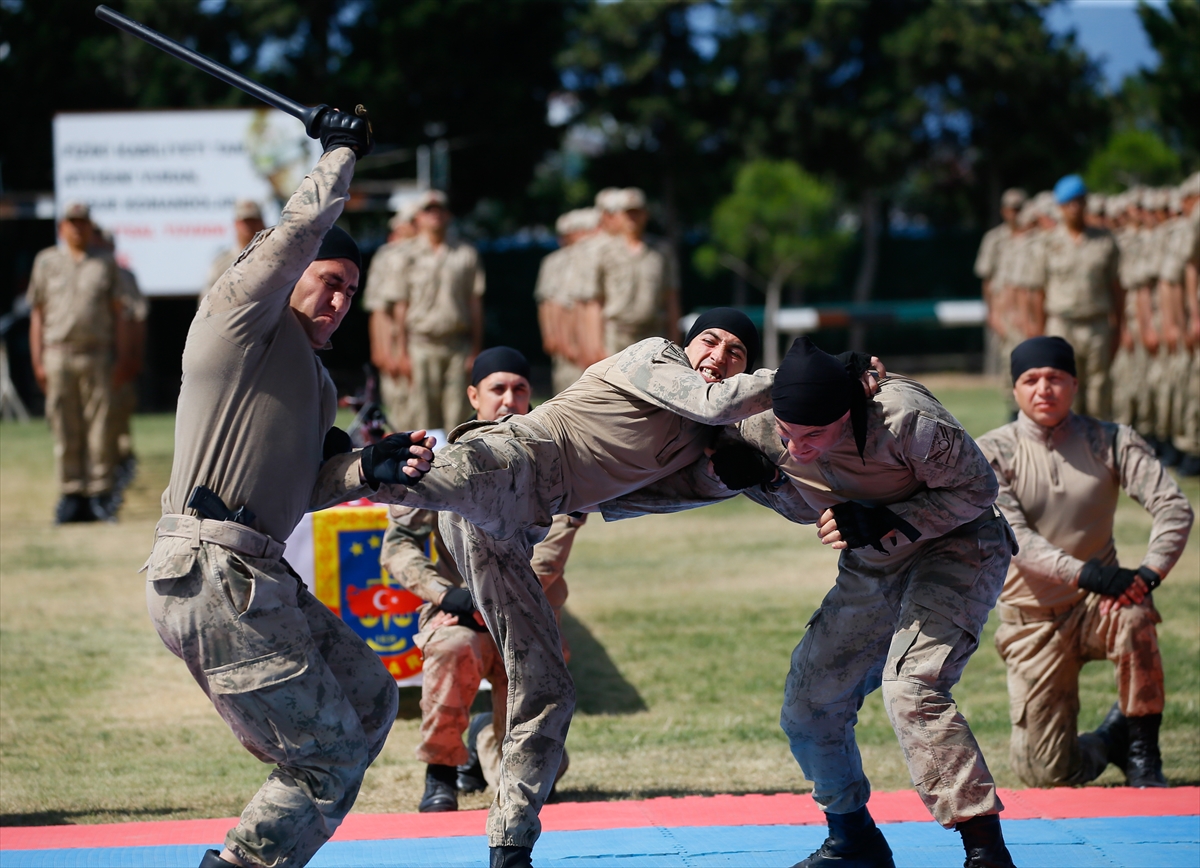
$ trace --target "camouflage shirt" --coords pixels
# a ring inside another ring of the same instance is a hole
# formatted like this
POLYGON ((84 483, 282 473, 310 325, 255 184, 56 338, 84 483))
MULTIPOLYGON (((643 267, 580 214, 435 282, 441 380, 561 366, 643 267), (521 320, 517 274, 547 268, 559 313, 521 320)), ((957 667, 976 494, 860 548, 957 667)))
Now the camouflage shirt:
POLYGON ((404 269, 412 239, 405 239, 399 241, 389 242, 378 249, 371 260, 363 293, 363 308, 368 311, 390 310, 391 305, 403 296, 404 269))
POLYGON ((1118 276, 1119 255, 1115 240, 1107 230, 1086 227, 1077 240, 1062 223, 1047 234, 1040 248, 1046 314, 1071 319, 1084 319, 1110 314, 1113 302, 1111 288, 1118 276))
POLYGON ((115 336, 114 307, 118 297, 120 279, 116 263, 109 254, 88 252, 77 260, 64 245, 41 250, 35 257, 27 294, 30 306, 42 308, 45 345, 66 344, 78 349, 102 351, 111 348, 115 336))
POLYGON ((987 232, 983 237, 978 251, 974 266, 975 275, 985 281, 991 281, 995 275, 1002 255, 1003 249, 1013 237, 1013 231, 1007 223, 1002 223, 987 232))
POLYGON ((1048 430, 1021 413, 1016 421, 983 435, 978 443, 989 459, 999 481, 998 503, 1016 534, 1021 551, 1013 558, 1000 601, 1013 606, 1052 607, 1080 602, 1087 592, 1073 585, 1085 561, 1095 558, 1108 565, 1117 561, 1113 529, 1119 491, 1123 490, 1151 513, 1153 520, 1148 549, 1142 563, 1165 575, 1177 561, 1187 540, 1194 515, 1185 496, 1142 438, 1132 428, 1071 413, 1059 426, 1048 430))

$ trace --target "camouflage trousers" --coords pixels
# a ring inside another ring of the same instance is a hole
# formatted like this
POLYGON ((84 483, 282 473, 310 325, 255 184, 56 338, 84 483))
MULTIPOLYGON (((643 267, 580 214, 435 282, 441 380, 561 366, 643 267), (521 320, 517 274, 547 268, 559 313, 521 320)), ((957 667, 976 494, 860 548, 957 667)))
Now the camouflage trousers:
POLYGON ((61 494, 98 495, 109 491, 113 484, 113 458, 108 427, 112 401, 111 364, 106 352, 83 351, 60 345, 46 347, 44 361, 47 378, 46 413, 55 441, 55 455, 61 494))
POLYGON ((1183 452, 1195 455, 1200 453, 1200 348, 1196 348, 1191 351, 1182 378, 1181 399, 1178 406, 1179 416, 1176 427, 1175 446, 1183 452))
POLYGON ((555 395, 561 392, 578 380, 584 370, 565 357, 556 354, 552 356, 552 390, 555 395))
POLYGON ((445 341, 434 341, 411 335, 409 345, 413 373, 408 403, 408 421, 403 424, 412 429, 438 429, 449 430, 468 419, 472 411, 465 392, 469 382, 466 362, 470 354, 469 341, 452 338, 445 341))
POLYGON ((337 828, 354 803, 367 768, 382 748, 398 711, 398 690, 378 656, 340 619, 314 597, 280 558, 283 546, 249 529, 182 516, 163 516, 148 567, 147 598, 152 621, 165 646, 183 661, 243 746, 258 759, 276 766, 225 839, 225 846, 250 864, 276 868, 305 865, 337 828), (268 541, 259 557, 206 540, 228 534, 268 541))
POLYGON ((1149 597, 1142 605, 1127 606, 1101 617, 1099 610, 1101 597, 1090 593, 1082 602, 1063 611, 1028 609, 1002 605, 998 609, 1002 621, 995 638, 996 647, 1007 668, 1012 733, 1010 751, 1011 767, 1027 786, 1041 787, 1083 784, 1098 777, 1108 764, 1107 751, 1100 738, 1090 733, 1077 734, 1079 711, 1079 674, 1085 662, 1107 659, 1115 664, 1119 708, 1127 717, 1162 713, 1165 697, 1162 665, 1155 626, 1162 621, 1149 597))
POLYGON ((470 423, 451 433, 452 442, 436 454, 432 470, 409 489, 403 505, 439 510, 439 529, 500 652, 509 685, 505 711, 506 722, 499 781, 487 825, 490 846, 533 846, 541 831, 538 816, 557 775, 575 702, 574 686, 565 662, 555 614, 530 561, 534 546, 545 536, 564 494, 560 456, 556 444, 532 421, 514 418, 502 423, 470 423))
POLYGON ((847 814, 867 804, 870 789, 853 732, 865 696, 882 686, 884 703, 916 789, 935 820, 946 827, 975 816, 996 813, 1003 807, 979 746, 950 694, 974 650, 1004 581, 1015 543, 1004 519, 990 512, 946 536, 894 551, 885 559, 843 550, 836 584, 808 623, 808 630, 792 655, 780 722, 806 778, 814 783, 813 797, 823 811, 847 814))
POLYGON ((411 388, 409 380, 402 377, 394 377, 381 372, 379 376, 379 383, 380 399, 389 422, 394 430, 407 430, 412 427, 410 423, 410 415, 409 400, 411 388))
POLYGON ((1084 319, 1073 319, 1052 315, 1047 318, 1045 335, 1062 337, 1070 343, 1075 351, 1077 374, 1079 386, 1073 408, 1076 413, 1107 420, 1112 418, 1112 398, 1109 374, 1112 358, 1112 335, 1110 326, 1106 315, 1084 319))
MULTIPOLYGON (((494 789, 498 785, 502 743, 505 733, 508 683, 500 653, 490 635, 461 626, 454 625, 421 631, 414 639, 423 656, 421 741, 416 750, 416 758, 421 762, 445 765, 462 765, 468 760, 463 738, 481 679, 486 677, 492 686, 493 726, 479 736, 476 744, 486 780, 494 789)), ((576 531, 586 519, 561 515, 555 517, 546 538, 534 547, 531 563, 559 625, 568 593, 564 571, 576 531)), ((570 660, 569 646, 559 630, 564 660, 570 660)))
POLYGON ((1169 352, 1165 346, 1161 346, 1150 362, 1147 384, 1153 393, 1155 426, 1152 433, 1161 442, 1171 442, 1180 419, 1179 406, 1183 398, 1182 390, 1187 373, 1188 355, 1181 347, 1174 352, 1169 352))
POLYGON ((129 382, 114 390, 112 396, 108 429, 109 433, 109 453, 118 464, 132 456, 131 418, 136 408, 137 398, 135 383, 129 382))
POLYGON ((1111 367, 1111 376, 1113 391, 1113 421, 1132 427, 1145 437, 1153 436, 1155 429, 1154 406, 1154 391, 1146 387, 1149 375, 1150 357, 1141 342, 1135 342, 1134 350, 1119 349, 1111 367))

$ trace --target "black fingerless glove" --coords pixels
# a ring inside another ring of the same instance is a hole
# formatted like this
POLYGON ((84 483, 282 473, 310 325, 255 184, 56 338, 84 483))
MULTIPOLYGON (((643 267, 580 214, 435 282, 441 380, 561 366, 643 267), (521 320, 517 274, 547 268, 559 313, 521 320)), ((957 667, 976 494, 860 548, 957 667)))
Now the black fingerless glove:
POLYGON ((444 595, 439 607, 443 611, 458 617, 460 625, 468 627, 478 632, 487 632, 487 628, 479 623, 475 618, 476 609, 469 591, 465 588, 450 588, 444 595))
POLYGON ((1137 571, 1120 567, 1119 565, 1103 566, 1097 559, 1087 561, 1080 573, 1079 587, 1091 592, 1107 596, 1118 597, 1130 587, 1136 578, 1141 577, 1149 591, 1153 591, 1161 582, 1161 578, 1153 571, 1146 567, 1140 567, 1137 571))
POLYGON ((920 538, 921 534, 907 522, 884 506, 874 507, 865 506, 856 502, 848 502, 835 505, 831 508, 840 535, 850 549, 862 548, 869 545, 881 553, 888 553, 882 544, 882 538, 894 530, 900 530, 912 543, 920 538))
POLYGON ((371 127, 367 118, 335 109, 327 109, 319 118, 317 136, 319 138, 324 153, 339 147, 350 147, 360 159, 367 156, 373 148, 373 139, 371 127))
POLYGON ((718 448, 711 457, 714 472, 727 489, 738 491, 757 485, 766 485, 774 481, 778 472, 776 465, 765 455, 753 447, 738 443, 729 443, 718 448))
POLYGON ((337 455, 350 452, 353 448, 353 443, 348 433, 337 427, 331 427, 325 436, 323 444, 323 462, 337 455))
POLYGON ((388 436, 378 443, 368 446, 361 450, 360 457, 363 478, 374 491, 381 484, 410 484, 417 480, 402 473, 408 459, 413 458, 411 432, 403 432, 388 436))

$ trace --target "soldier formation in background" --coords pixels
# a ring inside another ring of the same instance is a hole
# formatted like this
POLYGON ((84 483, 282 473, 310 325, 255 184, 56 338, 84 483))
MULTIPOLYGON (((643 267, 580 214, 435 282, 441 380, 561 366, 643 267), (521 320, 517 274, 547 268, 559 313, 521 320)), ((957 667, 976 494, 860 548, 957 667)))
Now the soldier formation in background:
MULTIPOLYGON (((129 425, 122 408, 128 405, 128 391, 140 365, 135 323, 144 312, 133 276, 122 272, 95 230, 86 203, 68 202, 58 226, 60 244, 41 251, 35 259, 27 295, 31 310, 30 340, 32 368, 39 387, 46 393, 46 415, 54 436, 56 467, 61 495, 54 514, 56 523, 114 520, 120 501, 117 476, 119 433, 112 425, 129 425)), ((130 451, 123 466, 131 472, 130 451)))
POLYGON ((1200 292, 1196 280, 1200 261, 1200 176, 1198 172, 1176 187, 1136 187, 1115 195, 1089 194, 1078 176, 1062 178, 1054 190, 1028 199, 1023 190, 1007 190, 1002 199, 1003 223, 985 236, 975 265, 988 307, 988 325, 1003 360, 1021 340, 1044 334, 1066 337, 1076 350, 1080 385, 1075 411, 1132 426, 1152 445, 1161 459, 1185 475, 1200 475, 1200 292))

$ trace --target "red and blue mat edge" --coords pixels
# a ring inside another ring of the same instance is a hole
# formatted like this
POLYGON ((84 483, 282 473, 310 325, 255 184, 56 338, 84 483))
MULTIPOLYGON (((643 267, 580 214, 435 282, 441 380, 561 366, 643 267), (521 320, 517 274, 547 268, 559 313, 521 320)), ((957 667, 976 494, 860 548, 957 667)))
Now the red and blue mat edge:
MULTIPOLYGON (((637 801, 603 802, 565 802, 545 806, 541 814, 544 832, 595 831, 656 827, 823 825, 823 816, 808 794, 734 795, 666 797, 637 801)), ((1117 817, 1200 816, 1200 786, 1149 790, 1092 787, 1043 790, 999 790, 1006 820, 1039 819, 1049 820, 1117 817)), ((205 844, 221 840, 237 818, 36 827, 0 826, 0 850, 35 850, 205 844)), ((365 841, 478 836, 484 834, 486 810, 439 814, 350 814, 332 841, 365 841)), ((878 823, 933 822, 915 791, 873 793, 869 808, 878 823)))

